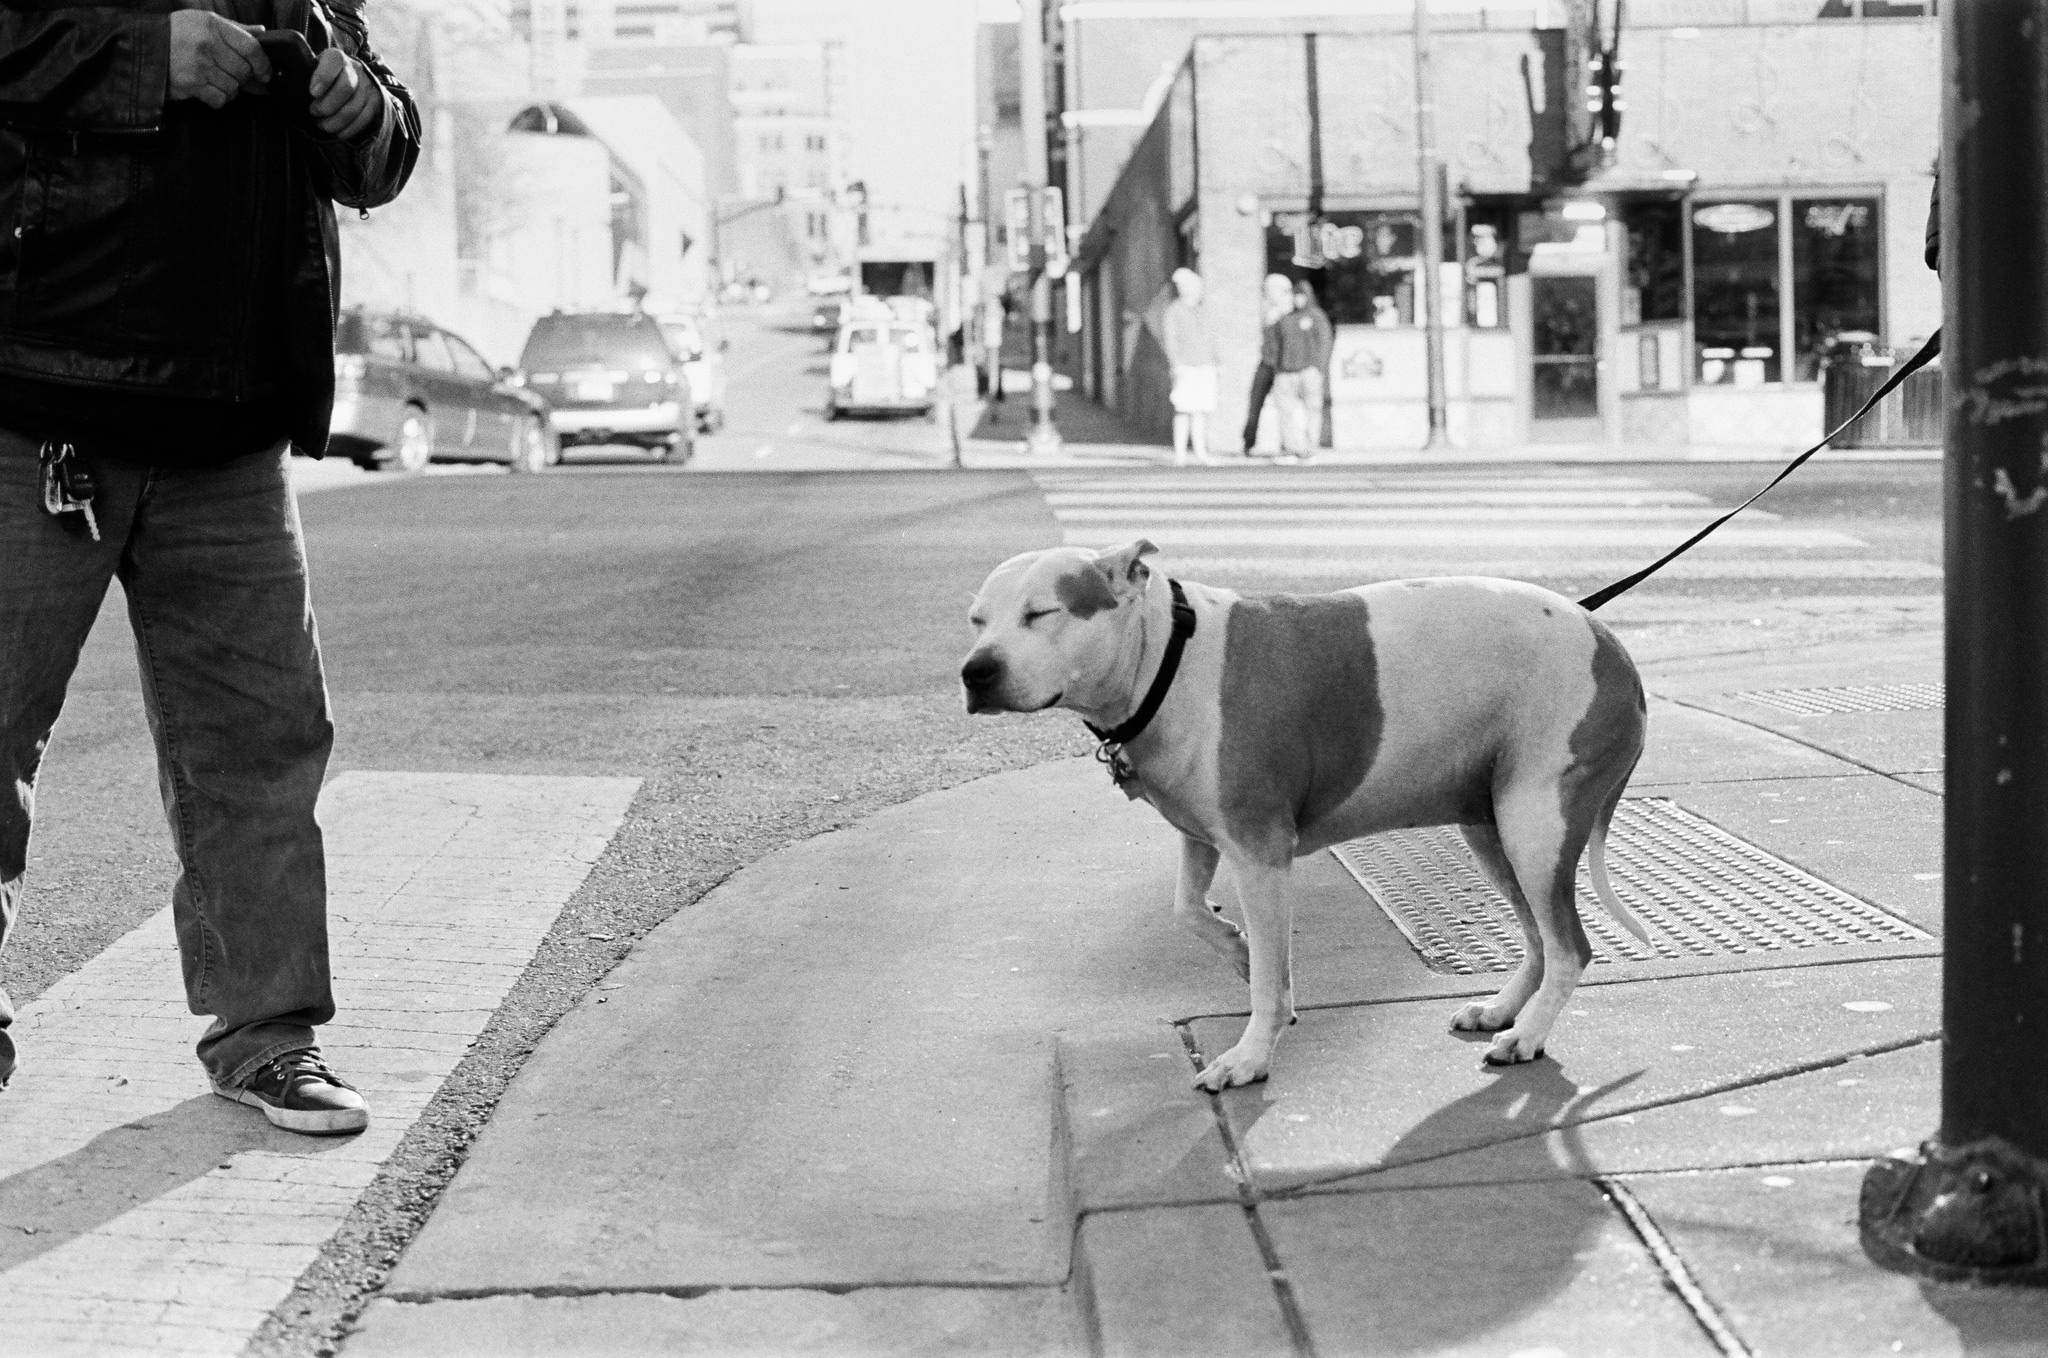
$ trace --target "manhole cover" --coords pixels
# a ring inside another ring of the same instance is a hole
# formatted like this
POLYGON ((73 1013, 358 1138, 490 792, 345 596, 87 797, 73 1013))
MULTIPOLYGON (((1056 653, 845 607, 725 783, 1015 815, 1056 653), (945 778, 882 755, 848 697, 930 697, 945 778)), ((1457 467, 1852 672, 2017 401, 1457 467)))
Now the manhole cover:
POLYGON ((1797 715, 1814 715, 1942 710, 1945 703, 1945 685, 1941 683, 1896 684, 1782 689, 1738 692, 1728 695, 1797 715))
MULTIPOLYGON (((1595 896, 1583 861, 1577 881, 1580 915, 1594 948, 1594 963, 1761 953, 1928 940, 1926 932, 1833 886, 1660 797, 1623 800, 1608 839, 1608 873, 1615 891, 1646 925, 1652 940, 1647 948, 1615 922, 1595 896)), ((1512 970, 1523 954, 1523 937, 1511 907, 1480 876, 1458 828, 1449 826, 1395 832, 1332 846, 1331 851, 1397 926, 1432 970, 1453 975, 1512 970)))

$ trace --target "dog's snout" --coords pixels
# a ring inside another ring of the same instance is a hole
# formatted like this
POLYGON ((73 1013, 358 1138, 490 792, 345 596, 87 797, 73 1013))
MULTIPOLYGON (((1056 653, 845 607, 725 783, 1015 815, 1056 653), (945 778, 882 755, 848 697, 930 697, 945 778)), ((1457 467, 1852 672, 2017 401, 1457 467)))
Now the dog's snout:
POLYGON ((991 685, 1001 676, 1002 663, 990 652, 978 652, 968 658, 961 670, 962 681, 969 690, 983 689, 991 685))

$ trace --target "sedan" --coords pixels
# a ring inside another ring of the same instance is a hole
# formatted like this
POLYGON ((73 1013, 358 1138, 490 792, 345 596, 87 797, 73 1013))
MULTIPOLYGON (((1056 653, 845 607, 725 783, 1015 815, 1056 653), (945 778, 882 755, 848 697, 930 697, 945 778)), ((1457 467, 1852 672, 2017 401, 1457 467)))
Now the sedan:
POLYGON ((415 473, 434 460, 504 462, 515 472, 535 472, 558 460, 559 452, 549 424, 547 402, 514 382, 509 370, 494 370, 465 340, 421 318, 360 311, 344 312, 337 327, 335 400, 329 446, 367 469, 388 466, 415 473))

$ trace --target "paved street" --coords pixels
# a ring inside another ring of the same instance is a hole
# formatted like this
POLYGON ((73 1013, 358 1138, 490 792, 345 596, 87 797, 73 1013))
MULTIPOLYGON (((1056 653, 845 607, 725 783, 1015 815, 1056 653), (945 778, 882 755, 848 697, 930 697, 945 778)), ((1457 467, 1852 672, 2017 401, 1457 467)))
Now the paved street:
MULTIPOLYGON (((163 913, 171 868, 118 600, 91 641, 45 772, 27 910, 0 969, 24 1015, 22 1076, 0 1105, 13 1153, 0 1192, 0 1264, 49 1324, 0 1338, 0 1352, 315 1351, 388 1282, 392 1294, 351 1352, 448 1352, 444 1297, 932 1283, 1013 1287, 1003 1306, 907 1286, 898 1311, 819 1312, 804 1344, 878 1351, 891 1324, 976 1351, 1028 1351, 1064 1326, 1065 1217, 1014 1197, 1049 1154, 1048 1043, 1059 1037, 1073 1119, 1092 1081, 1142 1094, 1165 1014, 1205 1046, 1239 999, 1165 931, 1157 819, 1108 795, 1070 718, 968 720, 954 691, 966 598, 996 560, 1038 545, 1154 539, 1168 570, 1237 587, 1314 589, 1378 576, 1484 570, 1582 592, 1650 557, 1767 475, 1759 465, 1107 468, 947 471, 929 425, 826 426, 815 417, 816 378, 786 376, 818 341, 760 324, 735 326, 733 418, 687 470, 592 454, 535 477, 460 471, 408 478, 310 468, 303 512, 341 736, 327 801, 342 1016, 329 1045, 375 1100, 373 1133, 338 1147, 271 1134, 198 1083, 163 913), (887 952, 908 926, 972 962, 932 959, 933 997, 887 952), (1020 1072, 1008 1088, 942 1054, 956 1038, 1020 1072), (784 910, 797 902, 838 952, 821 973, 784 910), (1045 832, 1069 842, 1017 872, 1003 858, 1045 832), (895 1086, 902 1094, 883 1136, 859 1099, 895 1086), (1005 948, 1030 986, 989 992, 1005 948), (846 885, 866 925, 811 898, 846 885), (768 1160, 729 1159, 775 1119, 768 1160), (963 1153, 977 1168, 970 1202, 945 1168, 963 1153), (697 1007, 723 987, 744 1031, 697 1007), (772 1163, 785 1193, 740 1202, 772 1163), (719 1240, 755 1220, 739 1267, 719 1240), (846 1201, 866 1225, 834 1245, 846 1201), (652 1072, 647 1023, 670 1034, 652 1072)), ((1608 610, 1651 675, 1669 745, 1637 790, 1676 797, 1922 929, 1937 928, 1938 719, 1815 725, 1718 696, 1737 690, 1930 678, 1939 616, 1937 468, 1930 462, 1820 462, 1667 576, 1608 610), (1893 828, 1877 850, 1857 823, 1893 828)), ((735 1292, 717 1315, 599 1316, 631 1333, 797 1344, 806 1306, 735 1292)), ((1385 928, 1323 979, 1323 1005, 1451 993, 1385 928)), ((1875 955, 1867 983, 1838 968, 1845 1002, 1878 984, 1900 1011, 1844 1052, 1925 1043, 1928 946, 1875 955)), ((1099 1336, 1144 1323, 1112 1261, 1150 1267, 1114 1211, 1082 1236, 1097 1271, 1099 1336)), ((1351 1157, 1420 1132, 1439 1105, 1487 1095, 1424 1081, 1382 1115, 1351 1157)), ((1674 1101, 1808 1061, 1782 1042, 1659 1087, 1674 1101)), ((1295 1082, 1251 1098, 1316 1100, 1347 1040, 1307 1023, 1295 1082)), ((1931 1129, 1931 1071, 1919 1063, 1888 1088, 1914 1089, 1896 1135, 1931 1129)), ((1626 1270, 1649 1266, 1575 1199, 1562 1212, 1626 1270)), ((1290 1174, 1290 1149, 1250 1137, 1256 1174, 1290 1174)), ((1697 1332, 1669 1305, 1638 1335, 1697 1332)), ((1158 1224, 1199 1251, 1199 1212, 1158 1224)), ((1305 1276, 1297 1302, 1346 1333, 1305 1276)), ((1080 1127, 1075 1155, 1129 1154, 1080 1127)), ((1874 1149, 1849 1136, 1821 1158, 1838 1165, 1874 1149)), ((1304 1215, 1275 1216, 1280 1250, 1304 1215)), ((1687 974, 1655 962, 1617 978, 1687 974)))

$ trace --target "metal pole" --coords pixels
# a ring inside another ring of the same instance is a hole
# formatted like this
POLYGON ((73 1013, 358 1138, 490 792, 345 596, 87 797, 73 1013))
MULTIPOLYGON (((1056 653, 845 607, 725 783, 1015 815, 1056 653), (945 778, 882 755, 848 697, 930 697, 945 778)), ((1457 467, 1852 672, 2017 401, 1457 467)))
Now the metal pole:
POLYGON ((2048 32, 2038 0, 1973 0, 1943 6, 1944 62, 1941 253, 1944 282, 1943 364, 1946 382, 1946 749, 1942 1126, 1912 1157, 1880 1160, 1865 1177, 1859 1216, 1867 1251, 1890 1267, 1935 1278, 2048 1285, 2048 962, 2048 636, 2048 401, 2048 223, 2038 211, 2048 185, 2048 32))
POLYGON ((1047 224, 1044 211, 1048 173, 1048 137, 1044 48, 1045 0, 1023 0, 1019 15, 1021 94, 1020 114, 1025 154, 1025 179, 1029 194, 1032 348, 1032 419, 1025 446, 1031 454, 1046 455, 1057 453, 1062 443, 1054 423, 1054 397, 1051 360, 1052 284, 1046 270, 1047 224))
POLYGON ((1421 208, 1421 296, 1425 331, 1428 413, 1427 451, 1448 448, 1441 289, 1442 232, 1444 189, 1436 144, 1428 0, 1415 0, 1414 38, 1416 82, 1416 116, 1421 208))

